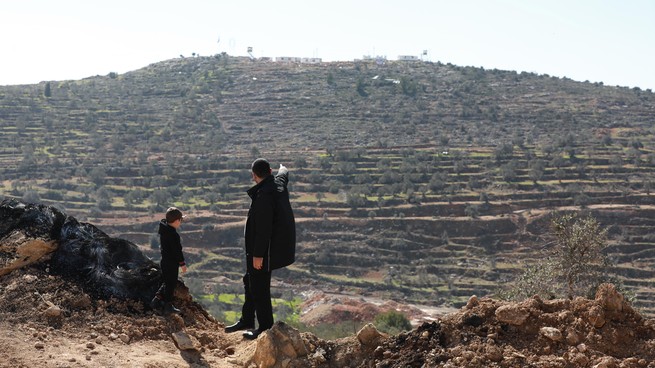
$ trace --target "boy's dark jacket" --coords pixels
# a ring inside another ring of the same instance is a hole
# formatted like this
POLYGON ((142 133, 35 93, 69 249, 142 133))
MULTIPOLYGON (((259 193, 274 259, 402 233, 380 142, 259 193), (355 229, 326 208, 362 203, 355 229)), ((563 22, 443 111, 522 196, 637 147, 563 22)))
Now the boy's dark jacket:
POLYGON ((270 175, 246 192, 252 200, 247 219, 245 231, 245 240, 248 268, 252 268, 252 257, 264 257, 264 269, 269 271, 291 265, 295 260, 295 249, 296 243, 295 220, 289 199, 289 193, 287 189, 288 179, 288 171, 284 167, 275 176, 270 175))
POLYGON ((159 224, 160 243, 161 257, 161 263, 171 265, 173 264, 181 266, 186 265, 182 251, 182 247, 180 237, 175 228, 167 224, 166 219, 162 219, 159 224))

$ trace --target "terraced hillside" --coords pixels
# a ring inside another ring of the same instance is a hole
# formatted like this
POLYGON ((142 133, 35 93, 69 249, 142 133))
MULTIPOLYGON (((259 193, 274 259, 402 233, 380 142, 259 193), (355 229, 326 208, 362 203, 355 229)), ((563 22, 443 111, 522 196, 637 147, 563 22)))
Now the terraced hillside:
POLYGON ((149 249, 157 246, 152 236, 161 211, 173 202, 194 217, 184 228, 184 242, 192 262, 190 278, 198 281, 195 289, 226 290, 240 283, 243 221, 248 204, 244 191, 250 186, 248 168, 254 157, 264 156, 290 167, 299 238, 298 262, 277 276, 292 288, 313 287, 436 305, 462 305, 471 294, 484 295, 494 292, 528 264, 539 261, 551 243, 548 220, 561 211, 588 211, 610 230, 609 252, 624 283, 635 293, 637 306, 647 314, 655 313, 653 261, 655 197, 652 193, 655 165, 655 96, 652 92, 523 73, 429 63, 389 62, 383 65, 360 62, 325 63, 317 65, 273 63, 219 55, 214 57, 169 60, 121 75, 98 76, 78 81, 52 81, 33 85, 0 87, 0 168, 3 196, 57 204, 77 217, 91 219, 113 235, 129 238, 149 249))

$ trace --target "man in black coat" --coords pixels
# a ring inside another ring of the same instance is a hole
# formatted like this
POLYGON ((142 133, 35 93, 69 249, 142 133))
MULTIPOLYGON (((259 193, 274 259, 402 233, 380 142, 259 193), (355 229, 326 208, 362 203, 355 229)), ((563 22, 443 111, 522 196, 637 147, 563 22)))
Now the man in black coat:
POLYGON ((262 332, 272 327, 273 323, 273 316, 270 291, 271 271, 290 265, 295 261, 295 220, 289 199, 288 184, 288 169, 282 165, 274 177, 268 160, 260 158, 253 162, 251 169, 252 178, 256 184, 246 192, 252 201, 247 218, 245 232, 245 243, 247 270, 243 278, 245 294, 241 317, 238 322, 225 328, 226 332, 231 332, 249 329, 242 335, 248 339, 254 339, 262 332), (259 328, 255 329, 255 315, 257 319, 259 328))

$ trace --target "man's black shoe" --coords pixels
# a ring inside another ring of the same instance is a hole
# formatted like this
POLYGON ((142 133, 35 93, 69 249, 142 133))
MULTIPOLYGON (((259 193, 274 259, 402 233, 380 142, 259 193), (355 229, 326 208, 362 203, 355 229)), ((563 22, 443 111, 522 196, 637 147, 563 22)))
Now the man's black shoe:
POLYGON ((243 337, 246 339, 250 340, 254 340, 263 332, 258 329, 255 329, 244 332, 243 333, 243 337))
POLYGON ((252 329, 254 328, 254 324, 248 324, 240 320, 234 324, 225 327, 225 332, 228 333, 235 332, 241 330, 252 329))

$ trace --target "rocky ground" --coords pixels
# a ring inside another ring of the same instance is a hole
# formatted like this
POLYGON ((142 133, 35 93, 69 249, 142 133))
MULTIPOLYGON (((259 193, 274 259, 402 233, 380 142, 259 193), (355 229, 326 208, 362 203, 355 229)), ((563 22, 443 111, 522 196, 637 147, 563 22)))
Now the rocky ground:
POLYGON ((655 321, 643 318, 609 285, 603 285, 595 300, 581 299, 544 301, 534 297, 517 304, 472 297, 466 306, 435 321, 423 323, 413 331, 392 336, 381 334, 370 324, 353 336, 333 341, 322 340, 308 333, 301 333, 282 322, 255 341, 244 341, 238 333, 224 334, 222 323, 216 321, 192 300, 184 286, 179 287, 176 296, 183 316, 160 316, 144 308, 141 302, 94 299, 72 280, 49 274, 47 269, 34 265, 16 270, 0 278, 0 367, 220 367, 552 367, 655 367, 655 321))
POLYGON ((319 293, 307 298, 303 306, 304 320, 336 322, 350 318, 369 320, 382 310, 399 309, 419 324, 414 330, 390 336, 378 332, 374 325, 368 324, 352 336, 335 340, 324 340, 280 322, 253 341, 244 341, 239 333, 224 334, 224 325, 213 318, 193 299, 182 281, 177 287, 174 303, 182 310, 181 315, 160 316, 144 306, 149 288, 139 288, 144 281, 151 282, 153 263, 139 254, 133 245, 106 236, 91 226, 69 227, 78 224, 49 208, 17 205, 1 208, 6 217, 0 223, 0 367, 183 367, 328 368, 455 367, 488 368, 530 367, 655 368, 655 320, 642 317, 610 284, 600 285, 595 299, 543 300, 536 297, 513 303, 472 296, 463 308, 434 319, 421 319, 423 311, 391 302, 365 303, 319 293), (64 264, 77 257, 88 262, 63 274, 54 272, 57 261, 64 264), (69 253, 55 257, 63 241, 69 253), (117 299, 111 295, 135 295, 135 299, 117 299), (145 268, 131 267, 133 260, 141 260, 145 268), (117 262, 122 254, 129 262, 117 262), (114 281, 119 287, 108 288, 114 281))

